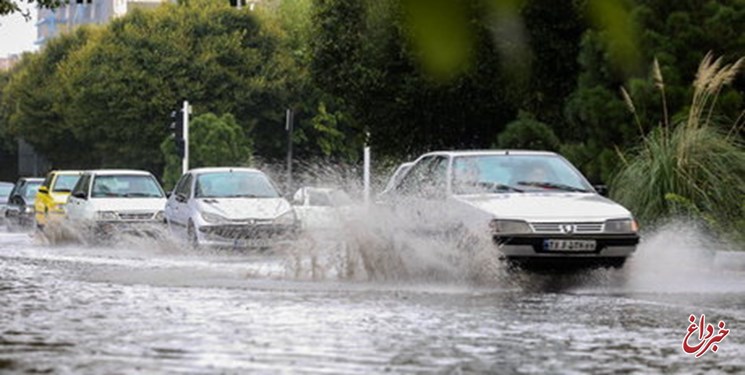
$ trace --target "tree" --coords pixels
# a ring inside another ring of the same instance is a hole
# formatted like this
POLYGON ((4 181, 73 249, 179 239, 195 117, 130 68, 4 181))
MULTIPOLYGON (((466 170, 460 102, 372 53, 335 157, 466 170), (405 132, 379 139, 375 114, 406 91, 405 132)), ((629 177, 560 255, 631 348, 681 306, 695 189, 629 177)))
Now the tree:
POLYGON ((558 151, 560 143, 558 138, 547 124, 536 120, 531 113, 522 112, 518 115, 518 119, 508 124, 503 132, 499 134, 497 141, 493 146, 503 149, 520 149, 558 151))
MULTIPOLYGON (((189 125, 189 144, 190 148, 189 163, 190 168, 221 166, 250 166, 252 154, 252 141, 246 137, 242 128, 236 121, 235 117, 230 114, 225 114, 220 117, 212 113, 206 113, 194 118, 189 125)), ((173 186, 181 175, 182 159, 177 155, 173 139, 168 137, 161 144, 160 148, 166 160, 163 176, 165 186, 173 186)))
MULTIPOLYGON (((30 19, 31 17, 30 11, 26 11, 21 8, 21 4, 23 4, 23 1, 9 0, 0 0, 0 16, 16 13, 21 13, 25 18, 30 19)), ((59 7, 65 4, 69 3, 69 0, 27 0, 26 3, 32 4, 36 4, 37 7, 54 9, 59 7)))
POLYGON ((83 27, 63 37, 51 40, 41 53, 24 55, 20 64, 13 70, 8 83, 3 89, 2 104, 5 132, 11 137, 23 138, 38 150, 44 153, 55 166, 71 168, 85 167, 92 162, 92 155, 84 153, 88 146, 77 138, 70 123, 66 121, 63 112, 68 100, 61 88, 62 72, 60 66, 70 55, 84 46, 97 31, 83 27))

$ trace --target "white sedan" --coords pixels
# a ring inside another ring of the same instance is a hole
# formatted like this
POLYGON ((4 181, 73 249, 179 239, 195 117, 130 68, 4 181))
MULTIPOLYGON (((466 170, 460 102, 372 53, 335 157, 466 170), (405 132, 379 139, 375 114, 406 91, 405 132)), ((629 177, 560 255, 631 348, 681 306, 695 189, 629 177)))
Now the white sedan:
POLYGON ((600 194, 571 163, 556 153, 535 151, 490 151, 449 151, 428 153, 418 158, 403 178, 382 203, 396 211, 402 228, 430 236, 446 233, 459 233, 463 235, 487 235, 503 257, 516 263, 544 263, 599 264, 620 267, 635 250, 639 240, 636 221, 627 209, 600 194))
POLYGON ((239 168, 221 167, 219 168, 202 168, 190 170, 180 178, 166 205, 165 209, 168 226, 175 235, 186 239, 194 246, 206 246, 251 248, 269 248, 278 241, 293 237, 297 230, 299 223, 289 202, 279 194, 273 182, 261 171, 249 168, 239 168))
POLYGON ((116 169, 118 170, 93 170, 84 172, 72 190, 66 205, 66 216, 74 226, 84 229, 92 229, 94 234, 107 236, 119 232, 149 232, 155 229, 164 222, 164 208, 166 200, 165 194, 161 186, 152 174, 146 171, 116 169))

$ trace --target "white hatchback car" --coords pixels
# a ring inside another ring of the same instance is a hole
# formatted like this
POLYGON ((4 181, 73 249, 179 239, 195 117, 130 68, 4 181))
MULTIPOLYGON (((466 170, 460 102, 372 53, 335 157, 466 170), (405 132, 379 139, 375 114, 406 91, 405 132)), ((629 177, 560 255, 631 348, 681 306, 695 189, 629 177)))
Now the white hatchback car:
POLYGON ((300 222, 302 229, 309 232, 320 233, 326 232, 334 236, 338 237, 343 227, 343 222, 348 219, 354 203, 347 193, 340 189, 305 186, 297 190, 293 196, 293 205, 300 222))
POLYGON ((488 235, 504 257, 517 263, 545 263, 598 264, 620 267, 635 250, 639 240, 636 221, 627 209, 600 194, 570 162, 555 153, 535 151, 489 151, 449 151, 428 153, 418 158, 386 199, 381 202, 395 210, 404 228, 428 235, 448 233, 488 235))
POLYGON ((66 215, 71 224, 79 228, 92 229, 94 234, 109 235, 118 232, 146 232, 164 223, 164 208, 166 201, 165 194, 160 184, 152 174, 146 171, 132 170, 92 170, 84 172, 72 190, 66 205, 66 215))
POLYGON ((271 179, 259 170, 248 168, 239 168, 221 167, 219 168, 202 168, 190 170, 180 178, 167 202, 165 212, 168 225, 172 233, 187 239, 194 246, 206 246, 252 248, 268 248, 280 240, 293 238, 297 231, 299 224, 296 215, 289 202, 281 196, 271 179))

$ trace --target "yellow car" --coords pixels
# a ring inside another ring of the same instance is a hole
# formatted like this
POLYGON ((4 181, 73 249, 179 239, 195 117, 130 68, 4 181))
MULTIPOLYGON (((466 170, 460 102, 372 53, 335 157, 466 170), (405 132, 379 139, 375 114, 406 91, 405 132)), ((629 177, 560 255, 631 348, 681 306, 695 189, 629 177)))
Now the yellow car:
POLYGON ((65 217, 65 206, 68 196, 82 174, 82 171, 62 170, 58 171, 53 171, 49 173, 37 192, 34 203, 36 224, 39 229, 43 229, 47 225, 53 222, 57 222, 65 217))

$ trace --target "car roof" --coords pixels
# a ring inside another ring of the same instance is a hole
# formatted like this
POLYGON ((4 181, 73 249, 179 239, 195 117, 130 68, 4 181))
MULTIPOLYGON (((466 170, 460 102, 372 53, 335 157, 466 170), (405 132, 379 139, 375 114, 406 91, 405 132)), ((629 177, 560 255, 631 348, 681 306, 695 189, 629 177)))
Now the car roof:
POLYGON ((204 168, 197 168, 189 170, 190 173, 198 174, 203 173, 223 172, 236 171, 247 172, 264 173, 259 170, 254 168, 242 167, 206 167, 204 168))
POLYGON ((3 181, 0 181, 0 185, 6 185, 13 186, 14 184, 15 183, 3 181))
POLYGON ((36 182, 43 182, 44 180, 44 178, 38 177, 22 177, 17 181, 36 182))
POLYGON ((82 170, 54 170, 50 172, 50 173, 58 175, 68 175, 81 174, 85 172, 82 170))
POLYGON ((100 169, 96 170, 88 170, 84 172, 88 174, 101 175, 151 175, 151 173, 147 171, 141 170, 117 169, 100 169))
POLYGON ((485 150, 449 150, 435 151, 424 154, 421 156, 437 155, 460 156, 470 156, 493 155, 508 155, 531 156, 559 156, 555 153, 550 151, 526 150, 514 150, 508 149, 504 150, 490 149, 485 150))

